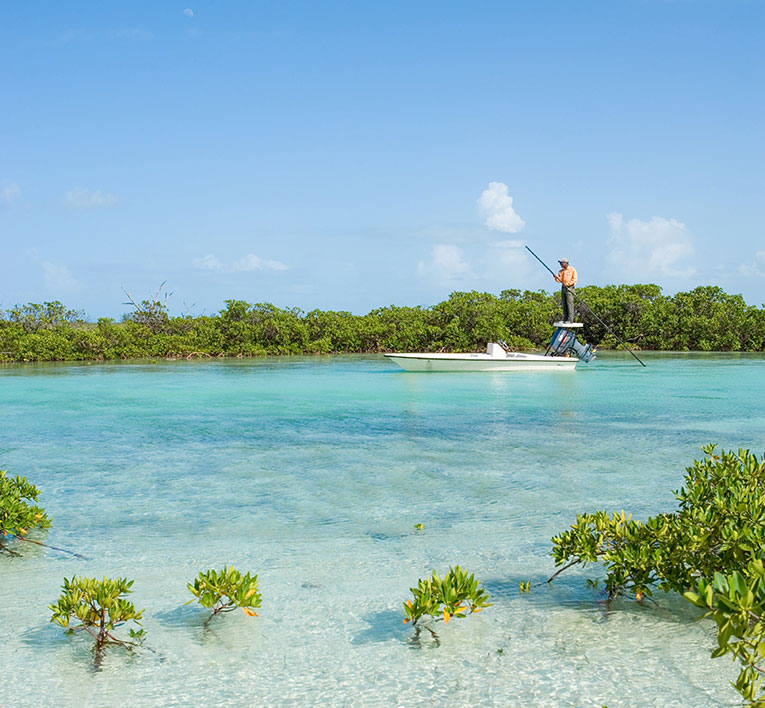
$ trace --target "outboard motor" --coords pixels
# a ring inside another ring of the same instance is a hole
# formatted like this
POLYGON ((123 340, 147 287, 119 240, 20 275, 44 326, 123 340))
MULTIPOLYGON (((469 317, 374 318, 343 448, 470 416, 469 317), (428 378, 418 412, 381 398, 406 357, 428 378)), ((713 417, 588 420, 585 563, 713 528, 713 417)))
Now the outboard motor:
POLYGON ((566 356, 572 353, 582 361, 587 363, 596 357, 595 351, 592 345, 580 343, 577 339, 575 329, 582 327, 582 323, 555 323, 556 328, 548 346, 547 354, 551 356, 566 356))

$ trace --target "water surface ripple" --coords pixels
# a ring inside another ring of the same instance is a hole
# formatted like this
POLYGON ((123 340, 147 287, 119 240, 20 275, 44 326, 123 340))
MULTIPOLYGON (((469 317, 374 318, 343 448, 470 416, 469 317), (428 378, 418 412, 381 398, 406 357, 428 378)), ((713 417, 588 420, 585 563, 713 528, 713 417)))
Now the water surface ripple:
POLYGON ((703 443, 765 450, 765 357, 741 355, 647 355, 645 370, 627 356, 608 353, 574 373, 418 374, 401 373, 381 357, 272 358, 257 360, 8 366, 0 369, 0 469, 26 476, 44 490, 41 500, 54 521, 46 542, 88 555, 86 562, 45 549, 24 547, 24 558, 0 557, 0 648, 3 706, 308 706, 677 706, 703 708, 737 704, 731 662, 708 659, 714 634, 682 600, 661 596, 656 607, 620 601, 605 609, 578 570, 520 596, 517 582, 542 583, 553 571, 549 538, 570 524, 578 511, 623 508, 640 517, 675 507, 671 493, 703 443), (100 672, 92 672, 88 642, 71 639, 46 621, 64 575, 127 576, 135 579, 133 601, 145 609, 149 652, 110 651, 100 672), (416 578, 458 563, 477 574, 496 601, 485 613, 439 627, 441 646, 415 641, 399 610, 416 578), (264 600, 257 620, 234 612, 203 628, 204 614, 185 606, 187 583, 198 571, 226 563, 258 573, 264 600))

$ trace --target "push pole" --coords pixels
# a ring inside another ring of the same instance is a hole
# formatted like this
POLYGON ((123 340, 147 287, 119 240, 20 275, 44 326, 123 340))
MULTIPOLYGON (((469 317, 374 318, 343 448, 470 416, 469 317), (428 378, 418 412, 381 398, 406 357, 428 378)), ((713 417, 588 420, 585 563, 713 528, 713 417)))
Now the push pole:
MULTIPOLYGON (((592 310, 580 297, 573 293, 575 300, 583 305, 589 312, 608 332, 612 334, 623 347, 644 367, 646 366, 616 333, 600 318, 592 310)), ((554 278, 557 275, 526 245, 525 247, 543 267, 547 269, 554 278)))

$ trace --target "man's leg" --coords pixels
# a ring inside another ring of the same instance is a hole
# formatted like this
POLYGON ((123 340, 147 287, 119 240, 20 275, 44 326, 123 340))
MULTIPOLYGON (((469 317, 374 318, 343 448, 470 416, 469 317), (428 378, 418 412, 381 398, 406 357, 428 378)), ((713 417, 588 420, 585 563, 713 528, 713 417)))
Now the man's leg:
POLYGON ((575 320, 574 300, 573 289, 569 287, 563 287, 564 315, 564 320, 568 322, 574 322, 575 320))
POLYGON ((568 310, 567 289, 564 285, 561 288, 561 300, 563 315, 562 319, 564 322, 568 320, 568 310))

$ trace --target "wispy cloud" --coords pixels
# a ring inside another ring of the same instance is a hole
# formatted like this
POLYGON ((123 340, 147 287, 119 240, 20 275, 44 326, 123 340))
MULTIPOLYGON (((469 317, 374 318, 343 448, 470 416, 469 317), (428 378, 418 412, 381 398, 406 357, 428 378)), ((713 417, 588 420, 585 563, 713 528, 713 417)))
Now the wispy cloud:
POLYGON ((622 214, 614 213, 608 215, 610 234, 608 259, 615 272, 635 280, 657 275, 684 278, 692 276, 696 271, 688 261, 694 254, 695 250, 692 237, 685 224, 677 220, 656 216, 646 221, 638 219, 624 220, 622 214))
POLYGON ((417 273, 422 278, 440 285, 454 285, 474 275, 471 265, 465 258, 464 250, 452 244, 436 244, 431 250, 429 260, 420 261, 417 266, 417 273))
POLYGON ((248 254, 241 259, 235 261, 232 265, 233 270, 238 271, 274 270, 279 271, 287 270, 289 267, 283 263, 275 260, 264 260, 254 254, 248 254))
POLYGON ((286 271, 291 267, 277 260, 263 259, 254 254, 249 254, 228 264, 223 262, 213 254, 209 254, 194 259, 193 264, 196 268, 207 270, 232 272, 273 271, 286 271))
POLYGON ((66 193, 64 200, 65 205, 71 209, 82 210, 106 208, 113 206, 120 200, 115 194, 105 194, 98 190, 92 191, 82 187, 78 187, 66 193))
POLYGON ((66 266, 55 264, 44 260, 41 264, 43 270, 44 278, 47 285, 62 290, 71 290, 75 289, 79 286, 79 282, 70 272, 66 266))
POLYGON ((484 190, 478 200, 479 207, 482 215, 485 219, 484 224, 491 229, 511 233, 516 233, 524 227, 525 222, 516 212, 513 207, 513 199, 509 194, 508 186, 501 182, 492 181, 486 190, 484 190))
POLYGON ((19 197, 21 193, 19 186, 15 182, 5 179, 0 182, 0 204, 9 205, 16 201, 19 197))
POLYGON ((753 261, 749 263, 740 265, 738 270, 740 275, 746 276, 765 277, 765 250, 756 251, 753 261))
POLYGON ((224 264, 213 254, 208 254, 205 256, 193 259, 193 264, 196 268, 210 270, 221 270, 224 268, 224 264))

